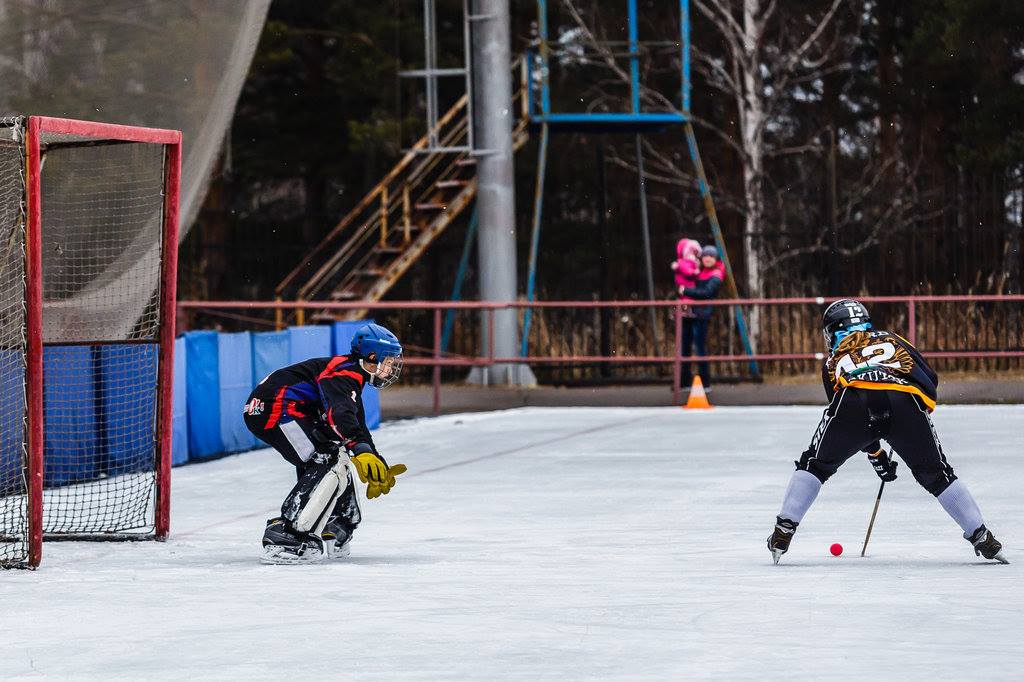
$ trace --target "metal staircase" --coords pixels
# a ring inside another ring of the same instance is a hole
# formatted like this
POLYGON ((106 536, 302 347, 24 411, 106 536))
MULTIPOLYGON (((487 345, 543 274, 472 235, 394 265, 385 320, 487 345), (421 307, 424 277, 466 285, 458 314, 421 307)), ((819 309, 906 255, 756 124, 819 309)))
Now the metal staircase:
MULTIPOLYGON (((316 301, 379 301, 437 237, 472 203, 476 193, 476 160, 471 154, 431 150, 431 137, 435 146, 449 148, 468 145, 468 125, 467 97, 463 96, 438 122, 433 131, 428 131, 383 179, 351 210, 276 288, 277 300, 309 301, 309 319, 301 308, 289 320, 281 313, 277 323, 355 319, 365 316, 366 310, 328 311, 316 308, 316 301)), ((518 116, 514 124, 514 149, 518 150, 528 139, 524 92, 521 88, 516 95, 518 116)))

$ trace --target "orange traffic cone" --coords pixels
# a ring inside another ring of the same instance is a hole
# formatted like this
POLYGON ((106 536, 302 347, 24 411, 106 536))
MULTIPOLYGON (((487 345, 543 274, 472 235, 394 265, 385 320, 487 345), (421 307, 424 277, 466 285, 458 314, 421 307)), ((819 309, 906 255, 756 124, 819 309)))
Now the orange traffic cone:
POLYGON ((709 402, 706 393, 699 375, 695 375, 693 381, 687 402, 684 406, 684 409, 712 409, 713 407, 709 402))

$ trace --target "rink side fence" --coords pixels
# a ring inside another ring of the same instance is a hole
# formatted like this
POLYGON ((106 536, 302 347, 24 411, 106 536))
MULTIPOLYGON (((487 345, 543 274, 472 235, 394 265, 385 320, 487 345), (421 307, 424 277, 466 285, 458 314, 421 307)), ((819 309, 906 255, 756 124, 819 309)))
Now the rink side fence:
MULTIPOLYGON (((407 354, 405 365, 432 367, 433 403, 434 414, 440 414, 441 367, 489 367, 500 364, 525 363, 536 365, 552 363, 599 364, 671 364, 673 368, 673 402, 678 403, 681 397, 682 363, 691 361, 768 363, 797 360, 823 360, 823 352, 768 353, 707 355, 701 358, 681 355, 682 311, 687 302, 681 301, 590 301, 481 302, 471 301, 392 301, 370 302, 248 301, 178 301, 179 317, 200 311, 287 311, 298 312, 312 310, 334 313, 356 310, 364 311, 401 310, 432 312, 433 346, 421 355, 407 354), (534 355, 499 357, 495 355, 493 341, 494 311, 509 309, 523 310, 546 308, 585 309, 610 308, 661 308, 673 311, 675 352, 669 355, 580 355, 566 356, 534 355), (441 342, 444 311, 481 311, 486 316, 488 346, 485 353, 473 355, 443 353, 441 342)), ((1024 295, 921 295, 917 296, 860 296, 855 298, 866 303, 903 304, 906 308, 906 336, 913 343, 917 343, 917 305, 924 303, 979 304, 990 303, 1024 303, 1024 295)), ((823 307, 839 297, 791 297, 781 298, 718 299, 691 303, 726 308, 730 306, 775 306, 814 305, 823 307)), ((927 357, 935 359, 1024 358, 1019 337, 1014 348, 997 350, 971 349, 922 350, 927 357)))

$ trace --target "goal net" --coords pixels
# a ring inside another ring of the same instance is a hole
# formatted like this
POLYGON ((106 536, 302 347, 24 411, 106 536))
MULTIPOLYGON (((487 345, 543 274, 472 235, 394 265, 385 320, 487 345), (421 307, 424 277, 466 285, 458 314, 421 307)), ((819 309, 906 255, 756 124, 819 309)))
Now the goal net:
POLYGON ((163 538, 168 532, 171 382, 180 149, 179 132, 39 117, 0 119, 0 472, 0 565, 38 566, 43 538, 104 539, 163 538))

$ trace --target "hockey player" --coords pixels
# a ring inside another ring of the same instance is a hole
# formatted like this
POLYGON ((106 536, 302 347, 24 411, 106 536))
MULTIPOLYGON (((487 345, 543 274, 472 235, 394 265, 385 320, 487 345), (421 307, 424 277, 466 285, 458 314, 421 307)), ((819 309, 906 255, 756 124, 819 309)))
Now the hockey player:
POLYGON ((277 370, 264 379, 253 391, 244 410, 245 423, 252 433, 275 449, 296 468, 297 483, 285 499, 279 517, 268 520, 263 540, 264 563, 296 563, 348 556, 351 538, 362 517, 348 462, 355 468, 360 480, 367 485, 367 497, 371 499, 388 493, 406 467, 401 464, 390 467, 377 451, 365 422, 362 391, 367 383, 381 389, 397 381, 402 367, 402 347, 393 333, 378 324, 360 326, 352 338, 350 355, 311 359, 277 370))
POLYGON ((1000 553, 1002 547, 985 525, 980 511, 968 488, 955 475, 944 454, 929 415, 936 405, 938 377, 911 343, 895 333, 873 329, 867 309, 857 301, 843 300, 831 304, 824 313, 822 327, 829 355, 823 366, 823 383, 830 402, 807 450, 800 456, 767 545, 776 564, 788 548, 797 527, 816 498, 822 485, 857 451, 867 452, 872 466, 882 481, 895 481, 897 466, 878 441, 884 439, 909 467, 916 481, 934 496, 963 531, 963 537, 972 544, 977 555, 1007 563, 1000 553))

